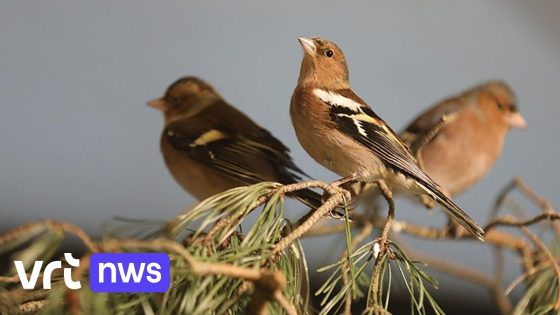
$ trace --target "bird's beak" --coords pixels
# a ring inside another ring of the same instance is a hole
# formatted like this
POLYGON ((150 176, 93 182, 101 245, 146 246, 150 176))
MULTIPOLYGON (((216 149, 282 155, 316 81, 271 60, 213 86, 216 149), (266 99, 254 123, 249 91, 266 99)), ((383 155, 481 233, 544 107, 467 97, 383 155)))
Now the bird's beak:
POLYGON ((156 109, 163 111, 165 110, 167 106, 165 100, 161 99, 163 98, 157 98, 159 99, 155 99, 148 102, 147 105, 156 109))
POLYGON ((298 39, 301 45, 305 52, 311 56, 315 55, 316 53, 316 48, 315 44, 313 40, 309 38, 299 37, 298 39))
POLYGON ((508 122, 511 128, 515 128, 524 129, 528 126, 526 121, 524 117, 518 112, 514 112, 510 114, 508 118, 508 122))

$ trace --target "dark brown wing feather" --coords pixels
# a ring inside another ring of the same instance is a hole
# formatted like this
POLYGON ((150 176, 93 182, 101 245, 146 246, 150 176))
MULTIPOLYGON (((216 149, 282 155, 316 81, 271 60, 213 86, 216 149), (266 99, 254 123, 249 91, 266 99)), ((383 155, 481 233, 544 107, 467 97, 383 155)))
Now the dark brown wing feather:
MULTIPOLYGON (((223 101, 209 107, 196 116, 170 123, 164 130, 164 136, 175 149, 180 151, 191 159, 218 171, 225 176, 238 182, 242 185, 249 185, 265 181, 273 181, 285 184, 291 184, 300 181, 303 176, 307 176, 293 161, 286 146, 269 132, 256 124, 249 118, 223 101), (211 141, 201 145, 194 145, 195 140, 210 130, 219 131, 220 135, 215 141, 211 141), (206 119, 199 119, 203 114, 206 119)), ((322 195, 310 190, 293 193, 293 195, 311 207, 319 207, 322 202, 322 195)))
POLYGON ((442 193, 439 187, 419 166, 416 160, 408 148, 400 139, 392 129, 382 120, 365 104, 357 111, 350 113, 351 109, 343 106, 331 106, 334 104, 330 104, 330 116, 337 126, 339 130, 363 145, 369 149, 390 168, 397 171, 414 180, 429 194, 445 207, 448 212, 471 233, 481 239, 484 231, 458 206, 450 199, 442 193))

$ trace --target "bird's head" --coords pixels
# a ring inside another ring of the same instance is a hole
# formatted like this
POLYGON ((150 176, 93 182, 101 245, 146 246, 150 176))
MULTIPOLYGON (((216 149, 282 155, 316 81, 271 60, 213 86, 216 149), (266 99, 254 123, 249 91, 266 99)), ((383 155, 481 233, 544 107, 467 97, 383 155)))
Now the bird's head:
POLYGON ((478 91, 478 103, 482 110, 489 115, 495 117, 499 122, 504 124, 511 128, 527 128, 527 122, 518 110, 516 95, 508 84, 503 81, 492 81, 483 84, 476 88, 478 91))
POLYGON ((304 57, 302 62, 298 84, 330 89, 349 88, 349 74, 346 60, 342 51, 337 45, 330 41, 322 38, 314 37, 310 38, 298 37, 299 41, 304 51, 304 57))
POLYGON ((179 118, 193 116, 220 97, 211 85, 196 77, 191 76, 178 79, 168 87, 163 97, 155 99, 149 102, 148 105, 163 112, 164 116, 166 122, 179 118))

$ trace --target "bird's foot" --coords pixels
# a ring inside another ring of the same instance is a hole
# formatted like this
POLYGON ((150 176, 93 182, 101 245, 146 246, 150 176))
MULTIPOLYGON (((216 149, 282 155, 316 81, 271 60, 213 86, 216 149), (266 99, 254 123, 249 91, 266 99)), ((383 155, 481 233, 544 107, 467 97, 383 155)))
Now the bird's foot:
MULTIPOLYGON (((335 219, 342 220, 346 218, 347 216, 346 212, 350 213, 355 207, 352 201, 356 195, 355 194, 352 185, 353 183, 350 181, 347 181, 339 183, 335 185, 342 189, 345 195, 347 205, 343 207, 338 207, 332 210, 329 214, 330 217, 335 219)), ((322 201, 323 205, 331 195, 325 191, 322 196, 322 201)))
POLYGON ((344 220, 348 219, 349 222, 352 222, 352 216, 351 216, 354 210, 356 209, 354 204, 350 203, 349 204, 341 206, 339 206, 334 209, 328 214, 331 218, 339 220, 344 220))
POLYGON ((329 211, 328 216, 334 219, 339 220, 344 220, 346 216, 346 213, 344 209, 340 208, 335 208, 337 209, 333 209, 330 213, 329 211))

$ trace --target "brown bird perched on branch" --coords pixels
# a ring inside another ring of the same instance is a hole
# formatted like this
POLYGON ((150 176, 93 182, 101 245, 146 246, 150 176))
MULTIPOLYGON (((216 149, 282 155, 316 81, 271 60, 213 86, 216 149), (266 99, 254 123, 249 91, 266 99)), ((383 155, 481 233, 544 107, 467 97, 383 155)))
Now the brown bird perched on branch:
POLYGON ((418 195, 427 194, 441 204, 447 212, 477 238, 483 239, 484 230, 440 190, 439 186, 421 169, 412 153, 392 129, 360 98, 351 90, 349 82, 349 73, 345 58, 340 48, 330 41, 320 38, 298 38, 304 50, 304 56, 301 66, 299 78, 291 100, 290 113, 298 140, 310 156, 325 167, 344 177, 339 183, 355 181, 374 183, 382 180, 392 189, 401 190, 418 195))
MULTIPOLYGON (((289 150, 283 143, 244 114, 230 105, 207 83, 197 77, 186 77, 179 79, 169 86, 163 97, 149 102, 150 106, 162 111, 164 116, 164 127, 161 137, 161 150, 166 164, 171 174, 182 187, 200 200, 235 187, 254 184, 265 181, 271 181, 287 184, 298 182, 305 173, 295 165, 289 154, 289 150)), ((315 208, 321 205, 322 196, 311 190, 300 190, 290 195, 315 208)))
POLYGON ((468 90, 459 95, 451 97, 433 106, 415 118, 401 134, 401 137, 418 159, 425 172, 444 188, 450 196, 460 194, 471 187, 487 174, 501 154, 506 135, 511 128, 527 128, 527 123, 518 110, 515 93, 504 81, 491 81, 479 85, 468 90))

